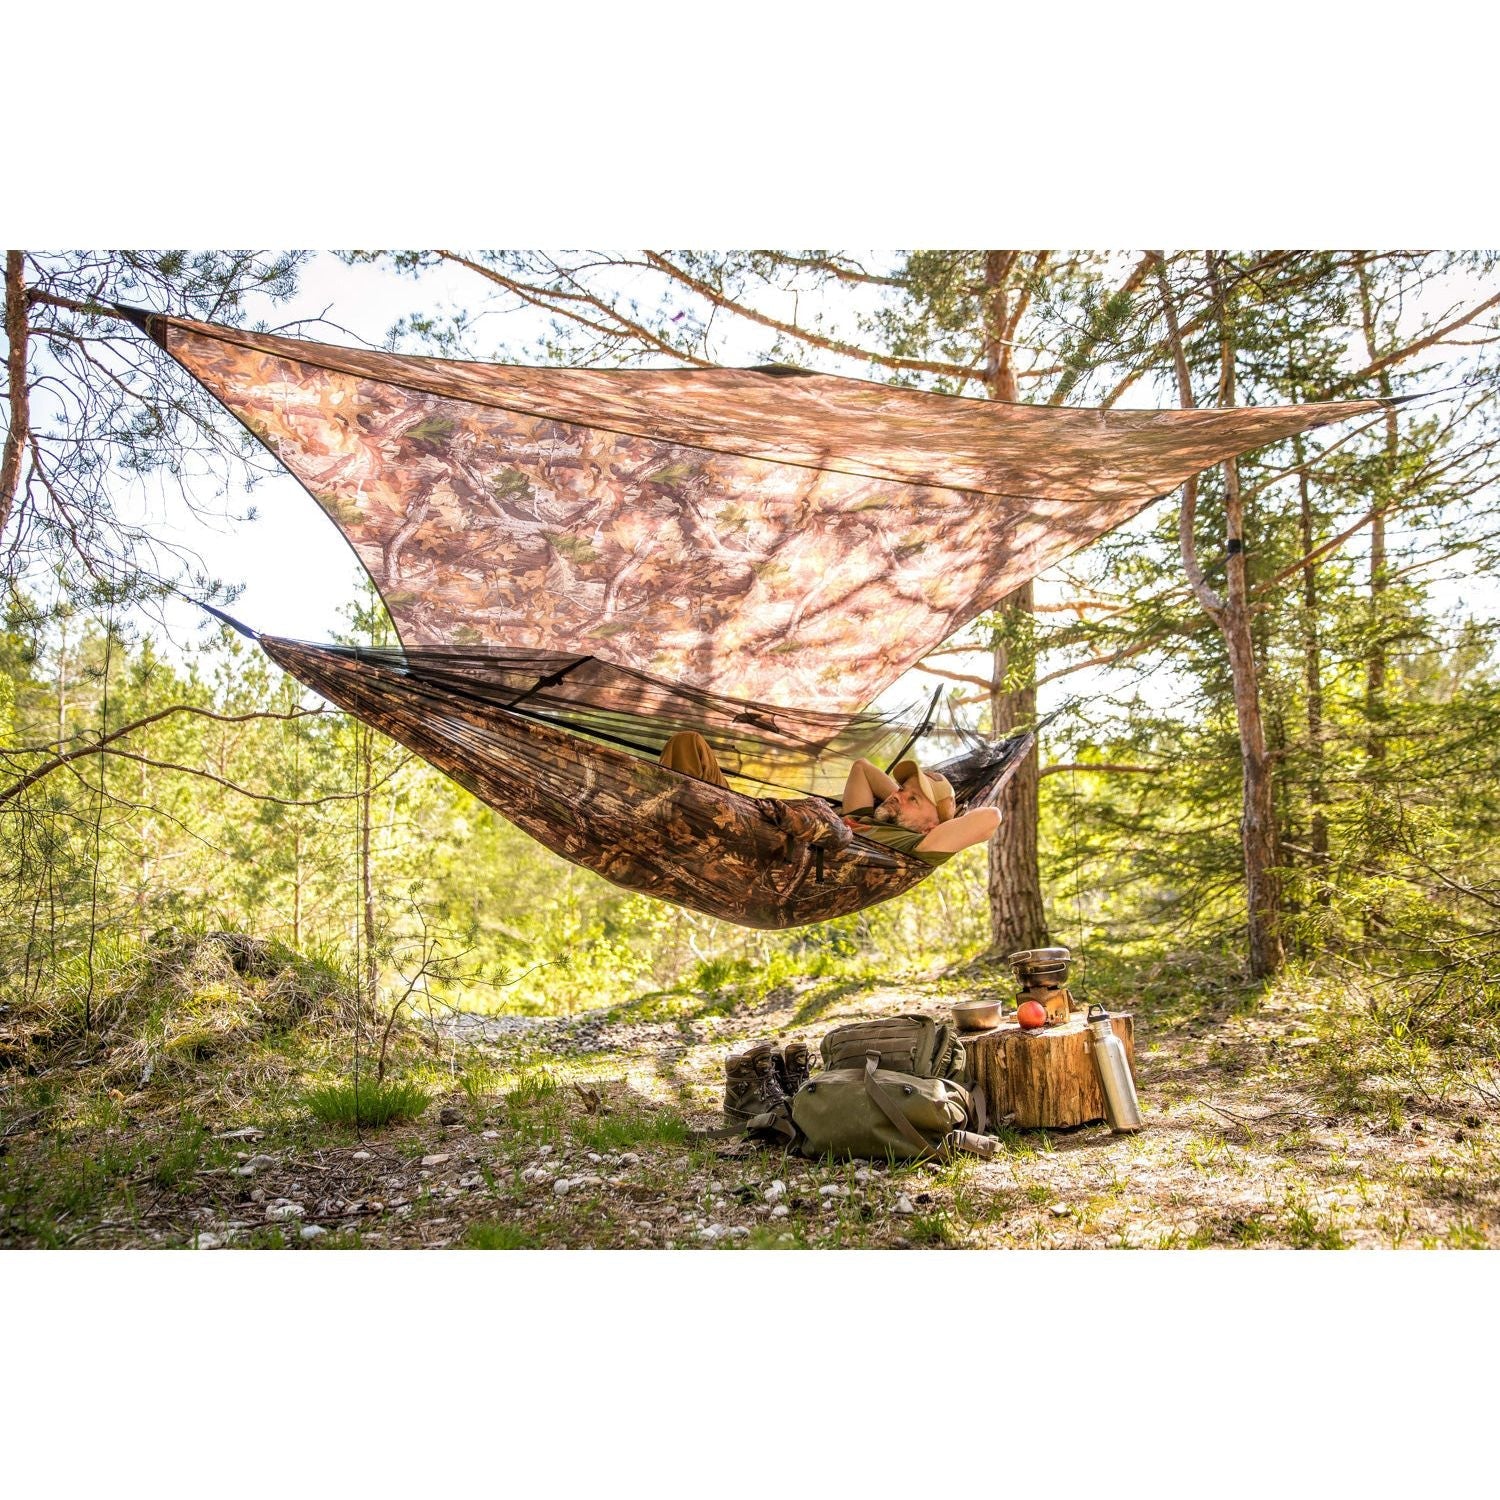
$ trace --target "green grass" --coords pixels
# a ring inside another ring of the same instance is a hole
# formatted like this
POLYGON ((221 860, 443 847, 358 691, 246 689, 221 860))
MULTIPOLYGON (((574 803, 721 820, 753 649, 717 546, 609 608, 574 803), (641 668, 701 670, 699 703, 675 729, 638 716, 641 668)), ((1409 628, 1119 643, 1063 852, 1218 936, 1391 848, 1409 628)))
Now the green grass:
POLYGON ((482 1061, 473 1061, 466 1067, 460 1077, 460 1084, 471 1108, 477 1112, 482 1112, 486 1099, 499 1092, 502 1075, 497 1067, 482 1061))
POLYGON ((431 1102, 430 1095, 418 1085, 408 1082, 382 1083, 361 1079, 357 1094, 352 1081, 331 1084, 308 1092, 302 1100, 312 1115, 325 1124, 376 1128, 417 1119, 431 1102))
POLYGON ((1487 1249, 1487 1241, 1481 1231, 1473 1225, 1466 1222, 1461 1222, 1449 1229, 1445 1237, 1445 1242, 1450 1249, 1487 1249))
POLYGON ((541 1068, 528 1073, 519 1079, 505 1095, 506 1105, 515 1108, 524 1108, 555 1098, 560 1088, 559 1078, 551 1071, 541 1068))
POLYGON ((524 1230, 514 1225, 498 1222, 481 1222, 470 1225, 463 1242, 467 1248, 482 1250, 514 1250, 539 1248, 537 1240, 524 1230))
POLYGON ((1347 1242, 1331 1220, 1321 1220, 1310 1206, 1301 1201, 1290 1204, 1283 1225, 1283 1231, 1288 1243, 1295 1248, 1336 1250, 1347 1248, 1347 1242))
POLYGON ((174 1133, 164 1144, 154 1164, 153 1179, 161 1187, 170 1189, 188 1185, 204 1157, 205 1147, 211 1144, 209 1135, 201 1123, 188 1114, 174 1133))
POLYGON ((1226 1227, 1228 1235, 1236 1245, 1247 1248, 1265 1242, 1273 1237, 1274 1229, 1258 1213, 1251 1213, 1233 1221, 1226 1227))
POLYGON ((691 1130, 682 1116, 672 1112, 643 1112, 591 1117, 574 1125, 572 1135, 587 1148, 598 1152, 617 1151, 644 1144, 686 1144, 691 1130))
POLYGON ((914 1214, 908 1221, 906 1237, 916 1246, 938 1248, 953 1245, 957 1240, 956 1232, 948 1214, 941 1210, 935 1212, 914 1214))

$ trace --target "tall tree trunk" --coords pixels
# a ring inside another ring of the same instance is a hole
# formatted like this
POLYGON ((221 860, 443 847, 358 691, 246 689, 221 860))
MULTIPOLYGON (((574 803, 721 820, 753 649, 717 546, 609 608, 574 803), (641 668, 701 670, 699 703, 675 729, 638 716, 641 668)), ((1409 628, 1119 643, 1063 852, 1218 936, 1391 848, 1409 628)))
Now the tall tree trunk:
MULTIPOLYGON (((1321 879, 1326 874, 1329 852, 1329 837, 1324 746, 1321 635, 1319 619, 1320 602, 1316 563, 1310 560, 1303 564, 1303 661, 1309 769, 1309 798, 1311 806, 1309 845, 1313 862, 1321 879)), ((1298 470, 1300 539, 1303 555, 1309 558, 1314 546, 1310 482, 1306 469, 1306 447, 1300 434, 1293 441, 1298 470)), ((1329 892, 1323 888, 1318 898, 1321 905, 1329 904, 1329 892)))
MULTIPOLYGON (((1048 935, 1038 860, 1039 791, 1039 755, 1034 749, 1014 776, 1000 829, 989 844, 988 880, 991 948, 997 954, 1047 945, 1048 935)), ((1035 666, 1031 648, 1034 590, 1030 581, 1007 597, 998 608, 1002 623, 996 635, 990 705, 992 733, 1000 737, 1034 721, 1036 714, 1035 666), (1004 685, 1008 675, 1022 680, 1007 692, 1004 685)), ((1012 355, 1012 342, 1020 316, 1019 299, 1012 296, 1011 280, 1020 261, 1019 251, 986 251, 985 258, 986 385, 991 399, 1014 403, 1020 398, 1012 355)))
POLYGON ((378 1014, 378 962, 376 948, 376 916, 371 857, 373 763, 372 729, 356 724, 356 732, 360 737, 361 751, 360 755, 361 779, 359 805, 360 827, 360 880, 363 906, 365 982, 371 1016, 378 1014))
POLYGON ((6 251, 4 318, 7 341, 7 395, 9 415, 6 439, 0 457, 0 540, 4 537, 20 487, 24 453, 29 437, 29 393, 27 377, 28 347, 28 311, 23 252, 6 251))
MULTIPOLYGON (((991 948, 996 954, 1048 945, 1048 932, 1039 875, 1038 846, 1039 804, 1039 766, 1035 750, 1024 762, 1011 782, 1005 815, 997 835, 990 841, 988 876, 991 948)), ((1029 626, 1033 602, 1032 584, 1028 582, 1005 599, 998 612, 1003 622, 996 633, 990 706, 992 731, 998 738, 1034 721, 1036 713, 1036 688, 1029 683, 1008 692, 1003 687, 1011 662, 1013 646, 1029 626)), ((1035 675, 1027 664, 1026 675, 1035 675)))
POLYGON ((65 611, 59 621, 59 634, 57 680, 57 708, 56 735, 59 752, 65 747, 67 735, 66 729, 68 674, 68 617, 65 611))
MULTIPOLYGON (((1197 558, 1194 531, 1198 488, 1193 478, 1186 483, 1178 530, 1185 571, 1202 608, 1222 634, 1229 664, 1242 767, 1241 839, 1246 882, 1249 973, 1257 979, 1276 973, 1284 960, 1280 926, 1282 888, 1279 876, 1272 764, 1264 732, 1248 595, 1243 510, 1237 463, 1231 459, 1224 463, 1226 491, 1226 595, 1222 599, 1209 585, 1197 558)), ((1157 255, 1157 275, 1183 408, 1195 407, 1189 371, 1164 257, 1157 255)), ((1234 403, 1234 347, 1215 256, 1210 252, 1207 265, 1220 327, 1220 403, 1234 403)))
MULTIPOLYGON (((1370 530, 1369 603, 1370 642, 1366 662, 1366 687, 1367 757, 1375 763, 1384 759, 1387 710, 1387 655, 1385 646, 1384 596, 1389 585, 1386 539, 1386 509, 1389 502, 1399 444, 1398 418, 1394 408, 1388 405, 1385 416, 1387 471, 1377 489, 1370 530)), ((1369 363, 1378 361, 1376 316, 1366 263, 1361 259, 1357 269, 1363 331, 1369 363)), ((1388 366, 1378 371, 1378 384, 1382 397, 1392 397, 1393 387, 1388 366)))

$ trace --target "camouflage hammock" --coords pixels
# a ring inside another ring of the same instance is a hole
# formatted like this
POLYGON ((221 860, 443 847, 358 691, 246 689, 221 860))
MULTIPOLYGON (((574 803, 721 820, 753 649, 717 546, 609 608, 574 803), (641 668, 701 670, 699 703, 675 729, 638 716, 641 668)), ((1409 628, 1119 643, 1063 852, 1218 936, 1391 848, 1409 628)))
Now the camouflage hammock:
MULTIPOLYGON (((855 910, 909 888, 930 867, 857 838, 840 850, 814 804, 724 792, 650 764, 666 735, 713 698, 732 782, 827 794, 853 755, 922 726, 858 712, 933 647, 1018 586, 1220 460, 1380 406, 1374 401, 1188 411, 1101 411, 1008 405, 787 370, 602 370, 519 367, 400 356, 138 313, 135 319, 292 471, 350 543, 382 595, 404 650, 388 657, 265 639, 267 652, 303 682, 425 756, 556 852, 625 886, 754 926, 791 926, 855 910)), ((964 807, 993 802, 1031 743, 1025 737, 999 746, 969 745, 944 767, 964 807)))

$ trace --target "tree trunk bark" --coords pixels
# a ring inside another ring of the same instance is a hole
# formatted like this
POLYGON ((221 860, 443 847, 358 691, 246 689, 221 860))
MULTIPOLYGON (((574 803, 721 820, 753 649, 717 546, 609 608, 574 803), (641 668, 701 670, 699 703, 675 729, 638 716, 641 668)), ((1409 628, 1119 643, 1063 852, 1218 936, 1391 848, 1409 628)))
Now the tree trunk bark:
MULTIPOLYGON (((963 1034, 966 1086, 984 1088, 989 1115, 998 1123, 1010 1116, 1015 1128, 1069 1129, 1107 1118, 1105 1098, 1093 1057, 1091 1032, 1084 1021, 1079 1019, 1033 1032, 1022 1031, 1014 1022, 1004 1022, 997 1030, 963 1034)), ((1124 1047, 1133 1078, 1135 1073, 1133 1015, 1118 1012, 1111 1017, 1112 1029, 1124 1047)))
MULTIPOLYGON (((1324 702, 1321 680, 1321 634, 1318 614, 1320 602, 1316 563, 1310 560, 1303 567, 1303 658, 1309 768, 1309 798, 1311 806, 1309 845, 1319 877, 1326 877, 1329 849, 1323 719, 1324 702)), ((1298 469, 1300 538, 1303 555, 1309 557, 1313 549, 1313 519, 1304 440, 1299 435, 1293 442, 1298 469)), ((1323 888, 1318 895, 1319 905, 1329 905, 1329 892, 1323 888)))
POLYGON ((360 868, 364 923, 365 960, 365 982, 368 993, 369 1012, 372 1016, 378 1013, 378 962, 376 948, 376 917, 371 858, 373 760, 372 741, 373 730, 359 725, 355 730, 361 737, 361 793, 359 801, 360 819, 360 868))
MULTIPOLYGON (((991 948, 997 955, 1049 944, 1039 867, 1038 846, 1039 804, 1039 751, 1034 748, 1013 779, 999 830, 989 844, 988 873, 991 948)), ((1007 597, 998 609, 1004 624, 997 634, 991 692, 991 731, 999 738, 1036 718, 1035 665, 1031 649, 1033 589, 1030 581, 1007 597), (1008 674, 1023 679, 1008 692, 1004 686, 1008 674), (1016 662, 1016 644, 1025 643, 1020 662, 1016 662)), ((1012 298, 1011 279, 1020 260, 1020 251, 985 252, 986 385, 991 399, 1013 403, 1020 397, 1012 356, 1013 340, 1021 309, 1012 298)))
POLYGON ((6 252, 4 319, 7 338, 7 394, 9 409, 8 429, 0 462, 0 541, 4 537, 20 488, 23 457, 29 437, 28 342, 28 321, 23 252, 11 250, 6 252))
MULTIPOLYGON (((1370 643, 1366 664, 1366 691, 1365 714, 1367 727, 1366 756, 1375 763, 1384 759, 1387 710, 1387 656, 1384 639, 1384 596, 1389 585, 1386 539, 1386 513, 1399 445, 1398 419, 1394 408, 1387 407, 1385 415, 1387 471, 1377 491, 1370 532, 1369 598, 1370 643)), ((1378 361, 1376 318, 1366 265, 1362 260, 1357 268, 1363 331, 1369 363, 1378 361)), ((1377 377, 1382 397, 1392 397, 1393 387, 1388 368, 1382 368, 1377 377)))
MULTIPOLYGON (((1197 558, 1193 532, 1197 493, 1196 480, 1186 482, 1179 532, 1185 570, 1200 604, 1223 636, 1230 672, 1242 766, 1241 840, 1246 881, 1248 970, 1252 978, 1266 978, 1278 970, 1285 959, 1279 929, 1282 897, 1275 816, 1272 761, 1267 748, 1259 698, 1257 668, 1249 607, 1242 499, 1236 461, 1224 463, 1226 490, 1226 596, 1222 598, 1210 587, 1197 558)), ((1157 256, 1157 274, 1183 408, 1195 407, 1191 379, 1163 256, 1157 256)), ((1234 403, 1234 348, 1215 257, 1208 254, 1208 271, 1220 326, 1220 399, 1225 405, 1234 403)))
MULTIPOLYGON (((1039 813, 1039 762, 1035 750, 1020 766, 1012 781, 1000 829, 989 845, 988 878, 991 948, 996 955, 1049 945, 1048 931, 1039 874, 1038 839, 1039 813)), ((997 633, 991 701, 991 729, 1000 738, 1035 720, 1037 690, 1030 683, 1012 691, 1003 691, 1015 629, 1029 626, 1033 597, 1032 585, 1028 582, 1006 599, 998 611, 1006 622, 997 633)))

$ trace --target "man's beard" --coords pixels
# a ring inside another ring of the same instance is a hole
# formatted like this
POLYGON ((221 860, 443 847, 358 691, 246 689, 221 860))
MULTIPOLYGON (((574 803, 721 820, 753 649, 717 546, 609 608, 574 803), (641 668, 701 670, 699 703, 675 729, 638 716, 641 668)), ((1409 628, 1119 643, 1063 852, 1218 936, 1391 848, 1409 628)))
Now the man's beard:
MULTIPOLYGON (((914 821, 905 821, 901 815, 907 809, 891 806, 884 801, 875 810, 873 816, 875 822, 882 824, 894 824, 914 833, 925 833, 931 830, 926 826, 914 821)), ((915 812, 908 814, 914 819, 918 816, 915 812)))

